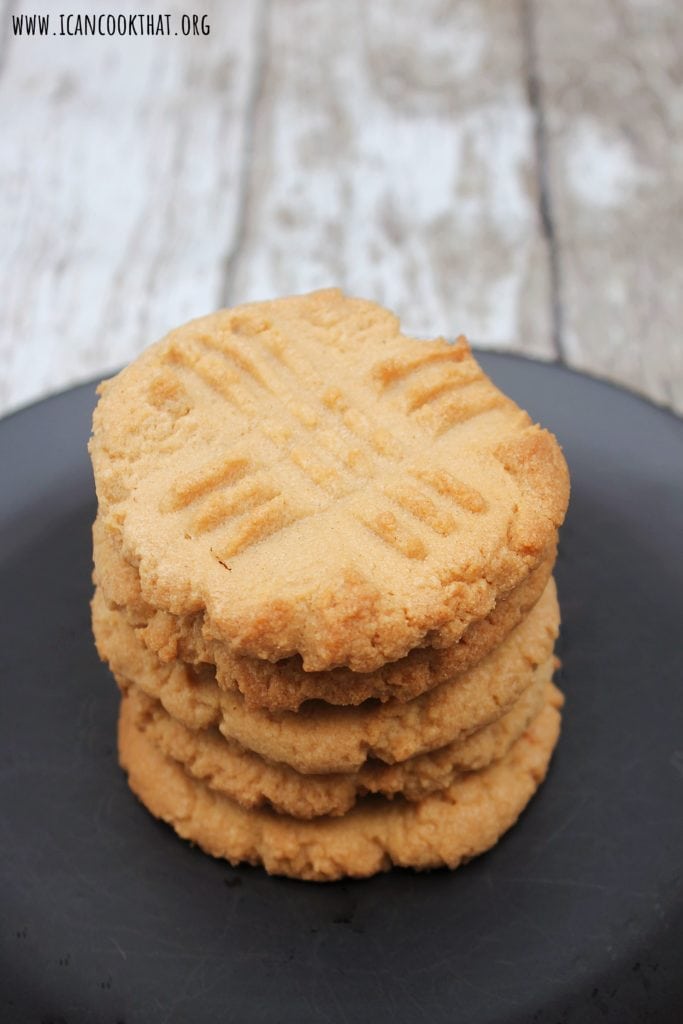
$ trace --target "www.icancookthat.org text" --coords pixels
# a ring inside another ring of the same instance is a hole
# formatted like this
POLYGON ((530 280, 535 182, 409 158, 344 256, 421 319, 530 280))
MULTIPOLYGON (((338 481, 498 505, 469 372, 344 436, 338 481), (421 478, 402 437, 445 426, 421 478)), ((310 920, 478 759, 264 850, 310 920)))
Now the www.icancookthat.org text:
POLYGON ((62 13, 57 15, 49 14, 26 14, 12 15, 12 27, 14 36, 113 36, 126 37, 149 36, 209 36, 210 25, 207 15, 189 14, 155 14, 141 13, 137 14, 107 13, 86 14, 80 13, 62 13))

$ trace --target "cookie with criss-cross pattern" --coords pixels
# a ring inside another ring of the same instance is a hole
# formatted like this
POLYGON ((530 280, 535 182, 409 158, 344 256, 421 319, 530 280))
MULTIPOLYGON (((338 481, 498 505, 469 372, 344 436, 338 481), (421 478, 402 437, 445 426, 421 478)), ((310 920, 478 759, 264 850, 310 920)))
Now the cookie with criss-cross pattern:
POLYGON ((330 290, 220 311, 174 330, 100 390, 90 445, 98 497, 94 545, 92 620, 97 646, 122 691, 118 750, 132 789, 152 812, 216 857, 264 865, 269 872, 316 880, 373 874, 396 864, 420 869, 459 864, 493 845, 518 816, 544 777, 559 731, 562 696, 552 683, 560 616, 552 572, 569 490, 567 467, 556 440, 494 386, 475 361, 466 342, 419 341, 402 334, 397 318, 380 306, 330 290))
POLYGON ((299 657, 306 673, 344 666, 364 674, 403 657, 416 647, 447 648, 457 644, 471 624, 489 617, 499 598, 517 588, 549 555, 568 500, 568 470, 557 442, 488 380, 464 342, 419 341, 402 334, 397 318, 377 305, 330 290, 222 311, 173 331, 102 388, 90 446, 102 522, 139 576, 141 596, 152 608, 176 616, 201 616, 204 637, 224 645, 233 655, 272 660, 299 657))
POLYGON ((535 605, 547 585, 555 560, 555 542, 550 554, 513 590, 501 596, 488 616, 472 623, 457 643, 447 648, 418 647, 401 659, 368 673, 357 673, 345 667, 319 672, 305 672, 299 655, 276 663, 234 654, 223 644, 206 636, 201 615, 177 616, 153 608, 142 599, 138 573, 123 557, 113 538, 97 519, 93 529, 95 571, 94 580, 110 607, 121 610, 144 644, 164 662, 179 660, 195 665, 210 664, 215 666, 217 685, 228 691, 237 689, 243 694, 248 706, 276 711, 298 709, 305 701, 316 699, 339 705, 358 705, 369 699, 408 701, 474 666, 503 641, 535 605))

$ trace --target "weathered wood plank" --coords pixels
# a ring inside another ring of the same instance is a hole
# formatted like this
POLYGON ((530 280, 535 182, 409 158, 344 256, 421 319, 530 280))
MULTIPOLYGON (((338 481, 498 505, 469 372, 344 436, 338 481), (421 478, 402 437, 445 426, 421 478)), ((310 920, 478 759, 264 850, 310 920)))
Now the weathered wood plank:
POLYGON ((549 154, 549 184, 560 268, 563 348, 569 364, 623 383, 683 412, 683 230, 683 103, 683 22, 678 0, 616 0, 612 4, 550 0, 536 5, 538 57, 549 154))
MULTIPOLYGON (((210 37, 197 39, 16 39, 8 32, 10 3, 6 0, 0 40, 0 233, 0 411, 124 362, 169 326, 225 302, 337 283, 395 306, 416 333, 467 331, 477 342, 552 356, 554 328, 571 364, 619 380, 683 411, 683 346, 678 337, 683 302, 680 224, 683 162, 681 25, 674 0, 620 0, 609 5, 522 2, 520 9, 491 0, 331 4, 313 0, 275 0, 250 4, 212 0, 203 5, 213 28, 210 37), (540 153, 537 114, 525 94, 536 76, 545 131, 540 153), (535 66, 530 66, 525 16, 536 36, 535 66), (537 160, 546 156, 547 191, 540 197, 537 160), (544 200, 550 205, 552 239, 539 223, 544 200)), ((93 10, 82 0, 68 10, 93 10)))
MULTIPOLYGON (((3 127, 0 163, 0 407, 13 406, 126 361, 171 326, 218 305, 226 258, 235 240, 248 97, 252 83, 260 5, 208 0, 201 5, 211 24, 211 35, 197 38, 9 38, 0 83, 0 117, 3 127)), ((68 11, 93 11, 92 3, 70 3, 68 11)), ((36 10, 27 0, 14 13, 36 10)))
POLYGON ((269 13, 263 85, 254 111, 254 155, 247 189, 243 241, 226 282, 225 301, 299 291, 338 282, 352 293, 376 298, 400 312, 406 328, 419 333, 466 333, 479 343, 508 347, 546 356, 553 356, 547 253, 539 227, 532 114, 526 95, 520 22, 516 7, 491 0, 479 2, 399 2, 322 4, 315 0, 274 0, 269 13))

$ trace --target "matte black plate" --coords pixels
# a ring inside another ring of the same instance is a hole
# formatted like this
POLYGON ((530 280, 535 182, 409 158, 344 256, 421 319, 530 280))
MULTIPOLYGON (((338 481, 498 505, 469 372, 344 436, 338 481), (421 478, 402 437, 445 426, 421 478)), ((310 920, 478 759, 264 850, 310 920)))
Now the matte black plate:
POLYGON ((260 869, 232 869, 192 848, 147 814, 128 791, 115 757, 116 688, 93 650, 89 626, 90 526, 95 506, 86 445, 94 387, 78 387, 0 422, 0 837, 0 1020, 31 1022, 330 1022, 371 1020, 524 1024, 550 1022, 683 1020, 683 538, 683 423, 634 396, 556 367, 490 354, 481 360, 499 384, 559 436, 573 472, 573 493, 557 572, 564 617, 561 684, 568 695, 563 736, 547 782, 518 824, 493 851, 454 873, 397 871, 368 881, 323 886, 268 878, 260 869))

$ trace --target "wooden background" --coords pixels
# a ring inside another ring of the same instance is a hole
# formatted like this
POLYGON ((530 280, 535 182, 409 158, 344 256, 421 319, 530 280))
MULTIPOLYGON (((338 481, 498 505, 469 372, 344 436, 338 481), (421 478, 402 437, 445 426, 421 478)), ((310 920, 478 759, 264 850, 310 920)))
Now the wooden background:
POLYGON ((193 38, 19 38, 12 33, 11 13, 97 11, 98 4, 0 0, 0 411, 121 365, 176 323, 226 304, 333 284, 386 303, 401 314, 406 329, 425 335, 466 333, 477 344, 555 359, 617 381, 683 413, 683 22, 679 0, 508 0, 205 0, 174 7, 146 2, 106 5, 108 10, 197 12, 209 16, 210 36, 193 38))

